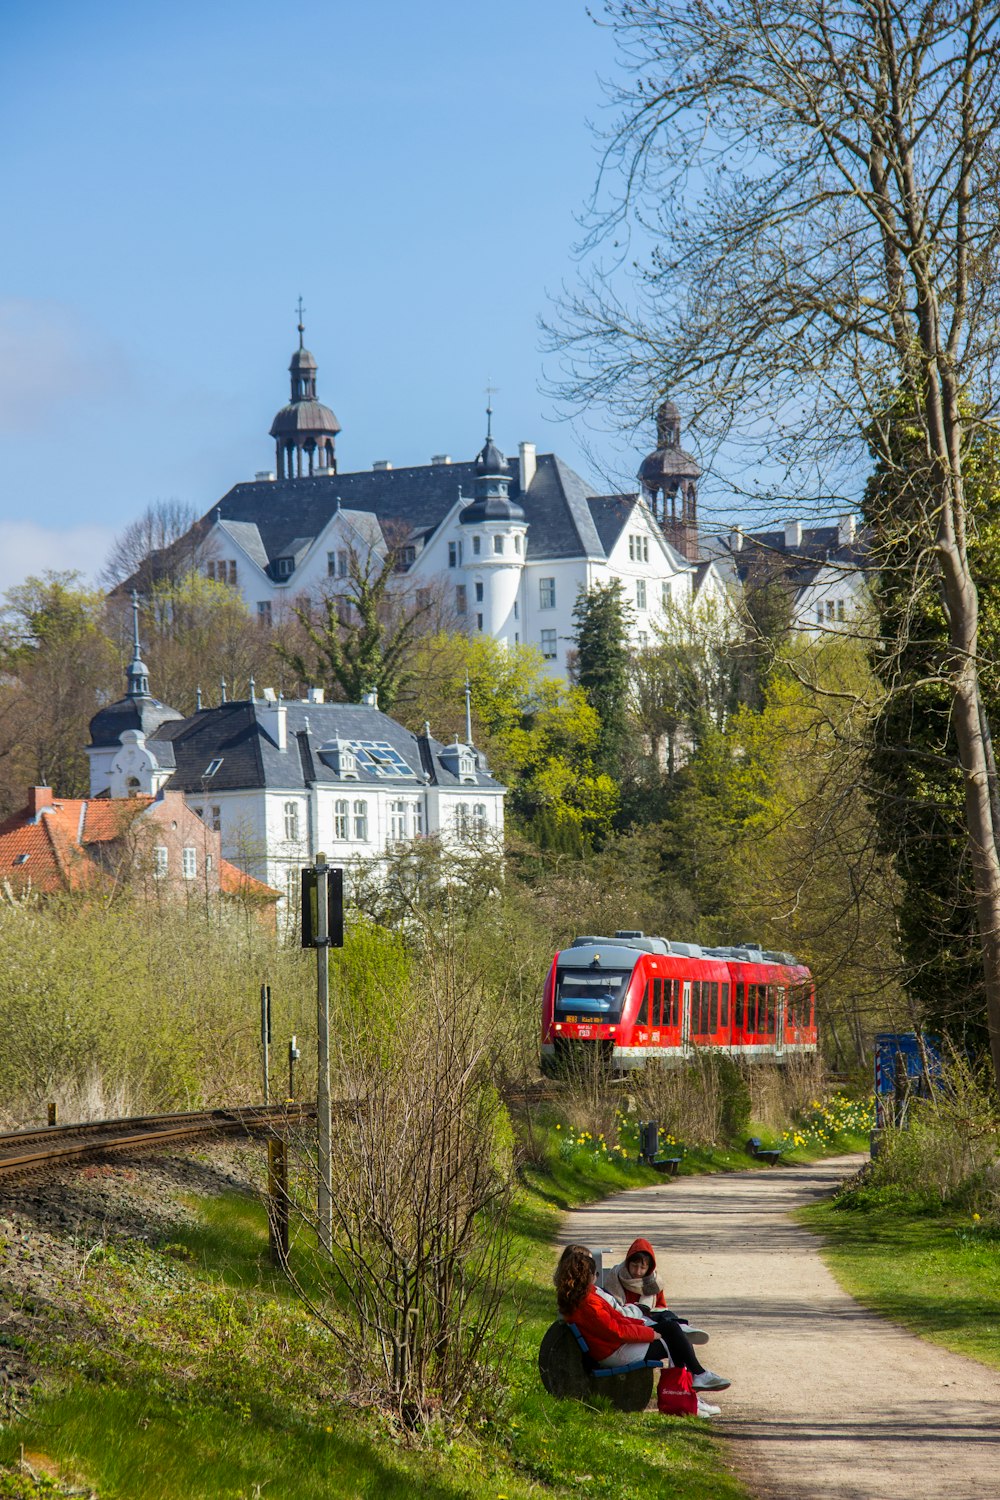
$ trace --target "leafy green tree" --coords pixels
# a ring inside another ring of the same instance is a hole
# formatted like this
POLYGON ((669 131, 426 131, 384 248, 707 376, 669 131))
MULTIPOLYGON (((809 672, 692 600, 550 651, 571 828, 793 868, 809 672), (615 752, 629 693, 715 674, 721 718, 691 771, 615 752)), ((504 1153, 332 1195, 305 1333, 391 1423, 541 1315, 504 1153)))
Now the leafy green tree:
POLYGON ((376 691, 380 708, 391 713, 411 676, 408 660, 421 620, 428 615, 431 604, 392 598, 389 587, 396 569, 396 554, 392 548, 382 557, 371 551, 363 561, 353 550, 350 555, 349 585, 345 592, 328 592, 315 607, 306 603, 294 611, 306 643, 300 648, 277 641, 273 647, 279 659, 292 669, 302 686, 323 686, 332 697, 360 703, 366 693, 376 691))
POLYGON ((596 760, 601 770, 615 779, 620 777, 628 733, 628 707, 630 656, 627 631, 632 615, 620 580, 614 579, 608 584, 598 584, 579 594, 573 612, 577 658, 576 679, 600 720, 600 742, 596 760))
MULTIPOLYGON (((919 425, 899 409, 896 415, 893 452, 888 461, 877 456, 864 501, 875 563, 872 590, 876 629, 870 658, 884 696, 870 729, 869 762, 881 848, 894 859, 900 880, 898 911, 900 949, 906 968, 906 986, 922 1022, 976 1046, 987 1040, 981 947, 976 918, 975 890, 966 850, 963 775, 951 709, 952 694, 947 679, 948 624, 939 589, 936 562, 922 547, 917 517, 929 504, 919 425)), ((971 440, 963 463, 972 523, 967 543, 969 567, 979 594, 979 645, 986 726, 1000 711, 1000 437, 982 428, 971 440)), ((990 774, 996 799, 995 764, 990 774)))
POLYGON ((411 660, 411 697, 400 704, 399 717, 416 731, 428 718, 438 739, 465 734, 464 683, 469 679, 474 740, 487 755, 492 772, 509 787, 507 810, 517 828, 547 846, 575 850, 608 837, 620 800, 615 782, 595 765, 600 735, 599 719, 582 691, 550 676, 538 649, 527 646, 507 647, 487 637, 442 632, 419 640, 411 660))

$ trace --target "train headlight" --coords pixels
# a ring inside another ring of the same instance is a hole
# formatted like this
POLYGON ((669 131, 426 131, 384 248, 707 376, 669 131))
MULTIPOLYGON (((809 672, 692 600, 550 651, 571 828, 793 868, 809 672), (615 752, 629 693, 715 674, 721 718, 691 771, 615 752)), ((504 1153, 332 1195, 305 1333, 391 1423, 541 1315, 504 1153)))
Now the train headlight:
POLYGON ((554 1030, 558 1032, 562 1030, 562 1023, 555 1023, 554 1030))

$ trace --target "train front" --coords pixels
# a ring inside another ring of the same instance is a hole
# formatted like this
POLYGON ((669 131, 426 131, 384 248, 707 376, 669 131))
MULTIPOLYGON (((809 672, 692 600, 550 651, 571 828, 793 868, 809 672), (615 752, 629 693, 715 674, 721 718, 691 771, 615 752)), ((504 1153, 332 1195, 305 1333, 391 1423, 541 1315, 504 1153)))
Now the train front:
POLYGON ((541 1068, 547 1076, 558 1076, 596 1062, 611 1068, 631 983, 640 955, 634 949, 584 937, 556 954, 547 979, 543 999, 541 1048, 541 1068))

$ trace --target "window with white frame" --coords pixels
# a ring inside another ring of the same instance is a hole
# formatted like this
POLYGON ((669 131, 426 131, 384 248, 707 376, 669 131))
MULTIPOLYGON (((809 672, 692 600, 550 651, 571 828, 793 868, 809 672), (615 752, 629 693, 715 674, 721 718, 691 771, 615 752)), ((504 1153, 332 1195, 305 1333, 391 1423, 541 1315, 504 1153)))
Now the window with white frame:
POLYGON ((454 816, 454 825, 457 838, 463 841, 468 840, 470 833, 470 811, 468 803, 461 802, 456 804, 454 816))
POLYGON ((481 549, 481 539, 479 535, 473 535, 473 554, 477 556, 480 555, 481 549))
POLYGON ((484 584, 480 581, 475 582, 475 599, 477 603, 482 603, 484 598, 484 584))
POLYGON ((477 630, 482 633, 484 626, 484 617, 482 613, 478 613, 477 616, 477 630))
POLYGON ((519 602, 516 598, 513 602, 513 616, 514 620, 519 620, 519 602))
POLYGON ((424 808, 422 800, 417 800, 412 804, 413 832, 414 837, 421 837, 425 834, 424 817, 424 808))
POLYGON ((465 584, 456 585, 455 597, 456 595, 456 613, 464 615, 467 611, 467 588, 465 584))
POLYGON ((514 549, 516 554, 520 554, 522 550, 522 539, 520 533, 515 533, 514 540, 514 549))
POLYGON ((349 836, 349 803, 347 799, 337 799, 334 805, 334 839, 339 840, 347 840, 349 836))
POLYGON ((400 799, 390 802, 390 839, 394 842, 400 842, 405 840, 407 836, 407 801, 400 799))
POLYGON ((221 831, 221 807, 214 804, 211 808, 211 816, 210 825, 213 831, 221 831))
POLYGON ((336 577, 336 551, 328 551, 327 556, 327 573, 329 577, 336 577))
POLYGON ((539 583, 539 607, 543 609, 554 608, 556 601, 555 578, 540 578, 539 583))
POLYGON ((640 649, 643 650, 647 649, 649 644, 649 636, 647 631, 638 631, 638 644, 640 649))
POLYGON ((363 799, 356 799, 353 804, 354 836, 355 840, 362 841, 368 841, 368 802, 363 799))
POLYGON ((462 561, 462 541, 460 540, 449 542, 448 547, 448 563, 449 567, 455 567, 461 565, 462 561))
POLYGON ((555 659, 557 655, 557 633, 555 629, 541 630, 540 637, 541 650, 544 659, 549 660, 555 659))
POLYGON ((349 566, 349 555, 347 549, 342 549, 337 551, 337 576, 343 578, 348 576, 349 566))
POLYGON ((821 601, 816 604, 816 620, 817 624, 822 624, 824 617, 824 609, 822 601, 821 601))
POLYGON ((488 830, 488 821, 486 804, 481 803, 476 803, 473 807, 473 814, 472 818, 473 826, 473 830, 476 836, 481 837, 485 836, 488 830))
POLYGON ((846 603, 844 599, 839 599, 837 602, 837 617, 838 621, 843 622, 846 620, 846 603))
POLYGON ((188 880, 196 878, 197 872, 197 859, 196 848, 192 846, 186 846, 182 848, 182 872, 183 878, 188 880))
POLYGON ((493 549, 495 554, 503 554, 505 549, 504 546, 504 538, 502 534, 495 534, 493 540, 493 549))
POLYGON ((264 626, 270 626, 272 623, 272 605, 270 600, 265 601, 258 601, 257 610, 258 623, 264 626))
POLYGON ((826 600, 826 616, 827 620, 832 622, 835 618, 835 606, 833 600, 826 600))
POLYGON ((671 581, 663 581, 661 585, 661 604, 664 609, 670 608, 671 602, 671 581))
POLYGON ((643 610, 647 609, 647 587, 645 578, 636 580, 636 604, 638 609, 643 610))
POLYGON ((295 802, 289 801, 284 803, 284 836, 286 841, 293 842, 299 842, 299 805, 295 802))
POLYGON ((158 879, 166 877, 168 873, 169 863, 168 849, 164 846, 154 846, 153 851, 153 866, 154 876, 158 879))

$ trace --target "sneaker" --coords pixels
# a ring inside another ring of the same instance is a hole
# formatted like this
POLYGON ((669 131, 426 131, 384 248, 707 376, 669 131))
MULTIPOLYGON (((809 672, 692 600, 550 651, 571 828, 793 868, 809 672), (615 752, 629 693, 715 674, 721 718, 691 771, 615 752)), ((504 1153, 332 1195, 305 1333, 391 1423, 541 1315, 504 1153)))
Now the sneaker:
POLYGON ((699 1397, 698 1402, 696 1416, 704 1418, 709 1418, 721 1415, 721 1408, 705 1401, 699 1397))
POLYGON ((693 1377, 693 1387, 696 1392, 708 1391, 712 1392, 726 1390, 732 1382, 708 1369, 693 1377))
POLYGON ((678 1326, 688 1339, 692 1345, 705 1345, 709 1340, 709 1333, 681 1322, 678 1326))

